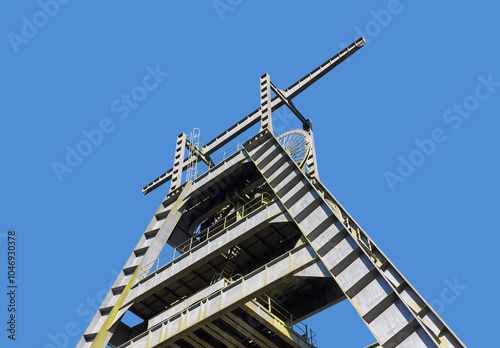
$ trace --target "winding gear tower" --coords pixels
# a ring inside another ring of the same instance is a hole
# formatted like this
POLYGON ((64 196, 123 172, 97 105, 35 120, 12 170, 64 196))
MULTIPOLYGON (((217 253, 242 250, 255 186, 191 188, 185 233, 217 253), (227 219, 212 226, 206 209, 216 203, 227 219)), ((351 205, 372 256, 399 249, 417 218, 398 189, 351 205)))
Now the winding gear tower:
POLYGON ((363 46, 366 42, 360 38, 284 91, 276 88, 265 73, 260 80, 261 107, 203 146, 199 147, 199 132, 194 131, 189 138, 184 132, 177 137, 174 167, 143 188, 144 195, 170 180, 171 187, 77 346, 82 348, 111 347, 131 348, 160 347, 194 348, 211 347, 315 347, 317 342, 312 330, 301 324, 302 320, 345 299, 350 301, 378 341, 369 347, 466 347, 402 275, 320 181, 316 162, 312 124, 293 106, 292 99, 363 46), (272 112, 283 106, 288 107, 303 124, 303 128, 276 135, 272 128, 272 112), (222 152, 222 147, 260 121, 261 127, 257 135, 222 152), (131 328, 120 320, 128 310, 145 321, 131 328), (187 180, 183 180, 183 172, 188 170, 187 180))

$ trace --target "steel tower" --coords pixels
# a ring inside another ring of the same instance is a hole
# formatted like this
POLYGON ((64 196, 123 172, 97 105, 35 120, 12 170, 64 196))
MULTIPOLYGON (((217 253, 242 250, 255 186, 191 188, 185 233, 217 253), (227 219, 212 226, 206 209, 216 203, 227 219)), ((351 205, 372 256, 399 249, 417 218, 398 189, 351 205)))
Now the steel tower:
POLYGON ((119 347, 124 348, 167 347, 194 348, 211 347, 315 347, 314 331, 301 324, 302 320, 345 299, 350 301, 378 341, 369 347, 466 347, 410 284, 319 180, 311 121, 303 117, 293 104, 292 99, 363 46, 366 42, 360 38, 285 90, 276 88, 265 73, 260 80, 261 106, 204 146, 199 147, 199 130, 188 136, 182 132, 177 138, 173 168, 142 188, 144 195, 170 180, 171 187, 80 341, 77 347, 119 347), (303 124, 303 128, 276 135, 272 128, 272 112, 286 105, 303 124), (260 121, 261 129, 256 135, 223 151, 225 145, 260 121), (120 320, 128 310, 145 321, 131 328, 120 320))

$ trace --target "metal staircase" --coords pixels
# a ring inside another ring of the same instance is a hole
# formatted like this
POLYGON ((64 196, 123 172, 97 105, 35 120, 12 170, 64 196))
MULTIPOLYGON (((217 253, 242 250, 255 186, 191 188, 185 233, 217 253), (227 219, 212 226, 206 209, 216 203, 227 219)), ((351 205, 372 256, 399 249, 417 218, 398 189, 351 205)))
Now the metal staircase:
POLYGON ((236 245, 222 255, 227 259, 223 267, 219 272, 215 274, 212 280, 212 284, 224 278, 229 280, 233 275, 238 259, 241 254, 242 250, 236 245))

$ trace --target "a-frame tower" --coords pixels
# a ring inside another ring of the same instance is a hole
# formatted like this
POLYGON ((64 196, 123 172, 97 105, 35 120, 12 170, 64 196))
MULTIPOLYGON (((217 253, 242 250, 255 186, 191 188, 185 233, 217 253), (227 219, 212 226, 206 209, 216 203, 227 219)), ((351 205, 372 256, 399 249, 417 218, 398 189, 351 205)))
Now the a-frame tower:
POLYGON ((174 167, 143 188, 144 195, 170 180, 171 187, 77 346, 83 348, 119 347, 124 348, 169 347, 191 348, 214 347, 315 347, 314 332, 299 322, 345 299, 349 300, 378 341, 369 347, 466 347, 402 275, 319 180, 311 121, 302 116, 292 103, 292 99, 363 46, 366 42, 361 38, 285 90, 276 89, 267 74, 260 77, 261 107, 203 146, 199 146, 196 132, 189 138, 183 133, 177 137, 174 167), (272 112, 283 106, 288 107, 302 122, 304 128, 277 135, 272 131, 272 112), (222 152, 223 147, 259 121, 262 127, 258 133, 222 152), (120 320, 128 310, 143 319, 143 323, 130 328, 120 320), (167 243, 171 248, 166 254, 160 255, 167 243), (183 171, 188 171, 187 180, 183 180, 183 171))

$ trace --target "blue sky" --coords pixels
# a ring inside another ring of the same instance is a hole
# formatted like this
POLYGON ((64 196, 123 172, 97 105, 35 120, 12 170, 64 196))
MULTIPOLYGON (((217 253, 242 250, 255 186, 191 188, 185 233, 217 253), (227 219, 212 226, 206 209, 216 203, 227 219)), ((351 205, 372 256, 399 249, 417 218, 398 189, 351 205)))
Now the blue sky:
MULTIPOLYGON (((202 145, 259 106, 259 77, 267 71, 278 88, 285 88, 363 34, 368 42, 364 48, 293 101, 300 111, 313 121, 320 177, 324 183, 468 347, 491 347, 491 332, 497 331, 499 304, 491 298, 499 284, 496 253, 500 241, 497 221, 500 168, 498 164, 500 95, 499 4, 485 1, 411 1, 303 2, 231 0, 188 2, 179 1, 117 2, 33 0, 6 4, 0 13, 1 55, 1 114, 0 141, 2 161, 0 235, 1 293, 6 292, 6 234, 15 229, 18 249, 17 342, 7 340, 6 325, 1 323, 0 342, 1 347, 65 348, 75 346, 107 289, 121 269, 169 187, 162 187, 144 198, 140 188, 172 166, 176 135, 200 127, 202 145)), ((344 302, 308 320, 322 347, 364 347, 376 341, 348 303, 344 302)), ((8 321, 8 296, 0 296, 0 323, 8 321)), ((283 117, 282 130, 301 127, 298 121, 283 117)))

